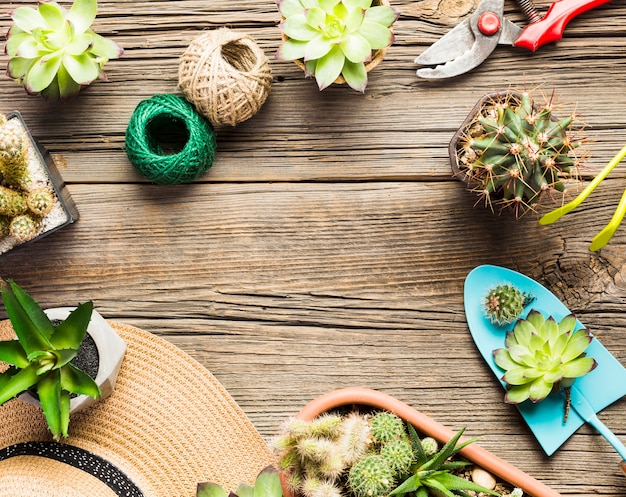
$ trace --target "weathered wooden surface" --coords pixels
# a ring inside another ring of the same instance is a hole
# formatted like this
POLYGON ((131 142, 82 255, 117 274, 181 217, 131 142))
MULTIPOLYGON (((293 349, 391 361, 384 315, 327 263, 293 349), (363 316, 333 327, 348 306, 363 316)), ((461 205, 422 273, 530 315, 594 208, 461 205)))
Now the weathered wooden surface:
MULTIPOLYGON (((416 79, 413 58, 472 11, 474 3, 458 0, 392 1, 402 14, 396 25, 396 40, 383 64, 372 73, 365 96, 337 86, 321 92, 292 64, 273 60, 280 41, 277 12, 271 0, 102 1, 95 29, 125 46, 125 56, 107 65, 108 82, 97 82, 72 101, 61 105, 28 96, 8 78, 0 78, 0 110, 21 110, 33 134, 53 153, 82 216, 77 224, 0 258, 0 276, 15 278, 46 306, 66 305, 90 298, 106 318, 133 324, 168 338, 201 362, 222 381, 265 437, 272 437, 281 421, 318 394, 337 387, 360 385, 385 390, 456 430, 466 425, 468 434, 481 437, 482 445, 565 495, 623 495, 625 481, 616 468, 620 458, 591 428, 584 426, 553 457, 545 457, 515 409, 502 403, 503 392, 475 350, 464 318, 462 288, 466 273, 481 263, 499 264, 532 276, 556 293, 622 363, 626 363, 625 300, 626 227, 599 253, 588 252, 590 240, 610 218, 626 184, 623 165, 578 210, 553 226, 539 226, 532 216, 517 222, 472 206, 473 200, 451 176, 446 149, 453 132, 482 93, 513 87, 555 91, 566 110, 575 105, 588 126, 591 157, 587 180, 626 143, 626 7, 618 2, 604 5, 571 21, 564 40, 533 53, 500 46, 487 62, 466 76, 438 83, 416 79), (194 185, 166 187, 152 185, 134 171, 124 153, 124 132, 136 103, 156 93, 177 93, 177 58, 200 31, 225 26, 251 34, 270 57, 274 80, 271 96, 257 116, 236 128, 218 129, 219 153, 213 168, 194 185)), ((626 440, 626 402, 622 399, 600 414, 605 423, 626 440)), ((8 11, 26 2, 1 2, 0 32, 9 28, 8 11)), ((522 16, 513 4, 506 4, 511 20, 522 23, 522 16)))

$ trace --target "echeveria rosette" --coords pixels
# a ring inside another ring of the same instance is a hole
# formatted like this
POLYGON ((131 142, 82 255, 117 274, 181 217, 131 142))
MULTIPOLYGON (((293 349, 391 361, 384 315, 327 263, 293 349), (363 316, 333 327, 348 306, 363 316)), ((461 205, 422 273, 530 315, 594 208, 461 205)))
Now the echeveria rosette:
POLYGON ((387 48, 393 41, 393 34, 390 28, 397 18, 397 12, 389 6, 381 5, 372 6, 372 0, 277 0, 278 8, 284 20, 280 27, 287 38, 277 52, 277 58, 284 60, 301 60, 305 63, 307 75, 314 75, 321 91, 329 86, 341 75, 349 86, 358 91, 363 92, 367 85, 367 72, 364 64, 372 59, 372 51, 387 48))
POLYGON ((543 314, 535 310, 531 310, 526 319, 518 320, 512 332, 507 333, 505 341, 506 348, 494 349, 494 357, 496 364, 506 372, 502 378, 508 388, 505 398, 505 402, 513 404, 521 403, 528 399, 535 404, 547 397, 555 387, 569 388, 577 378, 586 375, 597 366, 595 359, 585 356, 585 351, 593 338, 586 328, 575 330, 576 318, 571 314, 558 322, 552 317, 545 318, 543 314))
POLYGON ((5 51, 10 58, 7 70, 8 76, 20 83, 29 94, 38 94, 48 99, 66 99, 75 95, 85 86, 98 78, 106 79, 102 68, 107 61, 121 56, 124 50, 116 43, 95 33, 90 27, 95 19, 97 11, 97 0, 75 0, 69 12, 54 1, 39 3, 37 9, 26 7, 19 7, 12 14, 13 25, 8 32, 5 51))

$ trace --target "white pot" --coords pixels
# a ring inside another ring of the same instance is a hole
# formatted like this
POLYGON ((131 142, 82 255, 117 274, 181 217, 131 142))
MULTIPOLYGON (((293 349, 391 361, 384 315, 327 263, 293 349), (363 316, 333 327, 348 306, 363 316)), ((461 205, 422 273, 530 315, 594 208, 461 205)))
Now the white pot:
MULTIPOLYGON (((103 395, 98 399, 85 395, 78 395, 70 400, 70 413, 79 412, 111 394, 114 388, 126 349, 126 345, 116 332, 99 313, 94 310, 86 332, 92 337, 97 347, 99 358, 99 366, 95 381, 103 395)), ((62 308, 54 308, 45 310, 46 315, 52 320, 65 320, 75 308, 69 307, 62 308)), ((19 395, 20 400, 39 406, 39 400, 27 391, 19 395)))

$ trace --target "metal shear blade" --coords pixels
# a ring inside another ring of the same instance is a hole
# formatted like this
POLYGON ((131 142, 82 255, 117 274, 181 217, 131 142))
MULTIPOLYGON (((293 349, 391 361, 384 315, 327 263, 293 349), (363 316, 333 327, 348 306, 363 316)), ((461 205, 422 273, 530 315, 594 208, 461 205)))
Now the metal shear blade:
POLYGON ((503 17, 504 0, 483 0, 472 15, 463 21, 414 60, 416 64, 436 67, 418 69, 417 73, 419 77, 430 79, 447 78, 465 73, 478 66, 491 54, 498 44, 507 44, 512 45, 522 32, 521 28, 503 17), (496 23, 493 33, 484 33, 483 22, 486 16, 490 16, 496 23))

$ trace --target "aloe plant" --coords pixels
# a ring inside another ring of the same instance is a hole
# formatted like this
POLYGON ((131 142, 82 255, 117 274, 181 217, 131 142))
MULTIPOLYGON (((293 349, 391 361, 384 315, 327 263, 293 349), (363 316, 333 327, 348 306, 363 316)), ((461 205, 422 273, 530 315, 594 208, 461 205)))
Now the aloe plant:
POLYGON ((52 436, 57 440, 68 435, 70 404, 70 394, 80 394, 98 398, 101 394, 100 389, 90 376, 70 362, 76 357, 78 349, 84 338, 92 315, 93 305, 90 301, 79 305, 65 320, 59 323, 53 323, 34 299, 13 281, 2 284, 1 296, 7 313, 18 340, 0 341, 0 360, 10 365, 8 369, 0 375, 0 406, 25 391, 35 389, 52 436))
POLYGON ((97 11, 97 0, 76 0, 68 11, 53 1, 39 3, 37 9, 26 7, 19 7, 12 14, 13 25, 8 32, 5 50, 10 59, 7 70, 8 75, 22 85, 29 94, 39 94, 48 99, 66 99, 75 95, 85 86, 99 78, 106 79, 102 68, 107 61, 121 56, 124 50, 116 43, 95 33, 90 27, 95 19, 97 11))

